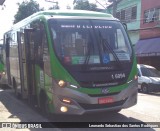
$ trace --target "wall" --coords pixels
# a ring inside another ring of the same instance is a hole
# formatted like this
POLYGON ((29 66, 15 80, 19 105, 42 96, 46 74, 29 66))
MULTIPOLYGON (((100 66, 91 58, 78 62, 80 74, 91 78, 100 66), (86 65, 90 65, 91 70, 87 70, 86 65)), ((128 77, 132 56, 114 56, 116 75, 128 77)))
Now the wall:
MULTIPOLYGON (((139 39, 139 35, 140 23, 141 7, 141 0, 122 0, 117 6, 117 11, 122 10, 120 9, 125 9, 132 6, 137 5, 137 16, 136 20, 131 22, 127 23, 128 28, 128 32, 133 45, 135 45, 139 39), (133 30, 137 30, 138 31, 133 31, 133 30)), ((112 13, 112 6, 111 8, 107 9, 108 14, 109 12, 112 13)))
POLYGON ((160 21, 157 21, 148 23, 144 23, 144 11, 155 7, 157 8, 158 6, 160 9, 160 0, 142 0, 142 6, 143 4, 142 8, 141 17, 141 21, 140 28, 144 29, 145 30, 140 30, 140 39, 143 39, 156 37, 160 37, 160 28, 154 28, 157 26, 159 26, 160 27, 160 21), (150 29, 147 29, 148 28, 150 29))

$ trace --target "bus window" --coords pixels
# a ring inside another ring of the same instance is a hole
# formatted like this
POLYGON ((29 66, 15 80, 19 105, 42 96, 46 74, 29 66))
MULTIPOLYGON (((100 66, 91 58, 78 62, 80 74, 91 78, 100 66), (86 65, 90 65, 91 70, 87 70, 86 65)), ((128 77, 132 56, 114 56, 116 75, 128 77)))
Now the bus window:
POLYGON ((2 56, 3 54, 2 50, 3 46, 1 44, 0 46, 0 60, 2 60, 2 56))
POLYGON ((10 51, 10 38, 8 38, 10 37, 6 38, 6 57, 9 57, 10 51))

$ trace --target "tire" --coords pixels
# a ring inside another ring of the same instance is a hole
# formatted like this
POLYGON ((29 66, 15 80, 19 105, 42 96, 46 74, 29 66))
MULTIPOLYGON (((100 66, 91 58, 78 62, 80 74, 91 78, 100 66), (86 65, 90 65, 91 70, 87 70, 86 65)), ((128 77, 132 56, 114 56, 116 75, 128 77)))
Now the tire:
POLYGON ((5 89, 5 86, 2 84, 0 84, 0 88, 5 89))
POLYGON ((137 89, 139 90, 137 91, 141 93, 142 92, 141 89, 137 89))
POLYGON ((40 109, 43 115, 47 116, 48 118, 50 115, 48 105, 47 97, 44 95, 40 95, 40 99, 41 97, 40 102, 40 109))
POLYGON ((15 95, 19 100, 21 97, 22 96, 18 93, 17 86, 15 79, 13 77, 13 87, 15 94, 15 95))
POLYGON ((115 114, 120 112, 121 110, 122 109, 117 109, 110 112, 114 114, 115 114))
POLYGON ((142 92, 146 94, 149 93, 148 87, 147 84, 143 84, 141 88, 142 92))

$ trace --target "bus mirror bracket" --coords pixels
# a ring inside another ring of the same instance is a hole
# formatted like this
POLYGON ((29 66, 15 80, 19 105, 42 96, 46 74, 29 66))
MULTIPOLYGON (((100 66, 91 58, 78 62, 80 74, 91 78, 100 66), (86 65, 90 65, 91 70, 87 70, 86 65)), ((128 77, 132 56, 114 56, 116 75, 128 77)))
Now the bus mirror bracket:
POLYGON ((122 23, 125 29, 128 30, 127 24, 126 23, 122 23))
POLYGON ((42 41, 43 31, 42 29, 31 28, 29 29, 25 29, 25 32, 32 33, 33 33, 34 41, 35 43, 39 43, 39 45, 42 41))

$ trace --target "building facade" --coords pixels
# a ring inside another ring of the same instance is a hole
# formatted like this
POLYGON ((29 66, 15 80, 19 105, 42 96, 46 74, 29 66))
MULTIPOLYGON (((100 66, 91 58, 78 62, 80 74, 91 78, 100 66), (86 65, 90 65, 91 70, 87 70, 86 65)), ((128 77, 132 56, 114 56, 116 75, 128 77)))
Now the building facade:
POLYGON ((160 70, 160 60, 159 62, 160 56, 160 0, 141 0, 142 7, 141 8, 141 14, 140 31, 140 39, 136 45, 136 51, 138 63, 144 64, 151 65, 155 67, 159 70, 160 70))
POLYGON ((160 37, 160 28, 157 27, 160 27, 160 0, 140 0, 142 1, 142 5, 143 5, 141 9, 141 20, 142 18, 140 25, 140 26, 142 30, 140 32, 140 39, 145 39, 149 38, 160 37))
POLYGON ((160 56, 160 0, 117 0, 116 8, 116 12, 117 13, 113 12, 113 5, 115 6, 114 4, 110 5, 107 10, 107 13, 116 14, 115 17, 116 17, 122 21, 122 22, 127 23, 129 35, 131 39, 133 45, 135 45, 135 50, 137 57, 138 63, 143 64, 151 65, 155 67, 159 70, 160 70, 160 60, 159 62, 160 56))
MULTIPOLYGON (((114 16, 122 21, 120 22, 123 22, 127 24, 128 30, 129 35, 133 45, 135 45, 139 39, 140 34, 139 34, 140 32, 139 30, 140 28, 141 9, 141 0, 119 0, 119 2, 117 2, 116 12, 116 16, 114 16)), ((107 8, 107 13, 109 13, 113 14, 113 4, 111 5, 107 8)))

